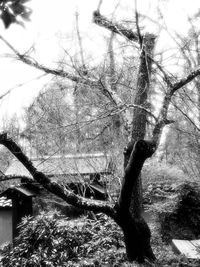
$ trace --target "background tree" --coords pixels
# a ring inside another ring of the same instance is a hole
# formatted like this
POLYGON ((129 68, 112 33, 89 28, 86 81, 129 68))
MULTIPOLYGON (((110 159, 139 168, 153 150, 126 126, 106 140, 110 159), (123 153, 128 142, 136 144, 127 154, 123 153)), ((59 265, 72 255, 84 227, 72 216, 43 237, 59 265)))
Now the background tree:
POLYGON ((41 157, 47 155, 54 155, 59 150, 61 154, 65 154, 67 150, 68 151, 73 150, 73 144, 68 148, 67 139, 74 142, 73 134, 69 131, 68 135, 65 129, 67 124, 72 125, 74 122, 74 118, 72 108, 66 101, 67 89, 63 90, 63 85, 58 83, 54 83, 46 87, 38 96, 35 100, 25 111, 24 119, 26 127, 23 131, 23 136, 27 139, 32 150, 31 155, 37 157, 41 157))
MULTIPOLYGON (((182 90, 177 93, 173 100, 170 112, 175 120, 175 124, 171 125, 167 137, 165 147, 165 154, 168 162, 175 162, 194 180, 198 179, 200 170, 199 159, 199 136, 200 130, 199 126, 200 96, 200 84, 199 75, 189 84, 184 86, 182 90), (167 141, 171 139, 171 143, 167 141)), ((190 26, 187 37, 179 35, 177 32, 174 38, 178 48, 179 58, 179 62, 181 62, 180 70, 185 75, 193 70, 198 68, 200 62, 199 37, 199 29, 198 25, 199 19, 198 17, 199 11, 192 17, 188 17, 188 21, 190 26)))

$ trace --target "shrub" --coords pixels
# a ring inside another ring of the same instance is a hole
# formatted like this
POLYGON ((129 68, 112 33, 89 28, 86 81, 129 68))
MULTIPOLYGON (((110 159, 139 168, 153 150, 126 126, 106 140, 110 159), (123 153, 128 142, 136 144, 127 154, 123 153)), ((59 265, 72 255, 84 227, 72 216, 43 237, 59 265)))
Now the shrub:
POLYGON ((144 188, 150 184, 155 183, 161 183, 170 184, 179 183, 184 181, 188 179, 187 178, 183 171, 179 169, 176 165, 172 165, 165 163, 159 162, 155 159, 149 159, 144 166, 142 172, 142 180, 144 188))
POLYGON ((172 238, 183 239, 200 239, 200 231, 199 227, 200 217, 200 188, 199 184, 195 183, 191 183, 187 182, 182 184, 179 189, 177 201, 174 206, 172 210, 170 211, 165 208, 159 215, 161 223, 161 233, 165 241, 171 241, 172 238))
POLYGON ((19 226, 20 230, 20 234, 15 240, 13 249, 7 252, 5 256, 2 261, 4 266, 63 266, 69 260, 73 259, 77 259, 80 252, 80 248, 83 244, 91 239, 91 233, 85 229, 84 230, 76 228, 75 231, 71 231, 69 227, 65 226, 59 226, 59 222, 58 217, 55 213, 51 213, 45 214, 43 213, 35 218, 29 217, 25 217, 22 222, 19 226))
POLYGON ((98 220, 90 220, 87 218, 77 220, 77 223, 61 219, 59 214, 50 212, 52 213, 43 213, 34 218, 32 217, 25 217, 19 227, 19 235, 14 242, 13 248, 7 250, 2 261, 2 265, 6 267, 17 266, 23 267, 42 266, 46 267, 61 266, 106 266, 107 263, 112 264, 109 266, 115 266, 115 262, 123 261, 125 253, 120 250, 117 257, 116 252, 118 248, 122 247, 122 237, 120 231, 114 223, 105 216, 98 216, 98 220), (85 259, 87 259, 87 263, 86 265, 85 259))
MULTIPOLYGON (((100 266, 111 267, 122 267, 141 266, 136 263, 128 263, 125 253, 121 231, 115 223, 104 215, 96 215, 97 219, 93 220, 83 217, 76 220, 69 220, 65 219, 58 214, 52 213, 43 213, 35 218, 31 217, 25 217, 20 225, 20 234, 15 240, 13 248, 8 247, 1 262, 1 266, 9 267, 13 266, 28 267, 55 267, 95 267, 100 266)), ((162 242, 157 227, 159 225, 154 225, 156 229, 152 230, 153 238, 152 243, 155 253, 158 259, 153 266, 147 262, 144 266, 151 266, 160 267, 158 266, 195 267, 200 266, 198 262, 191 262, 183 257, 175 256, 171 248, 162 242)))

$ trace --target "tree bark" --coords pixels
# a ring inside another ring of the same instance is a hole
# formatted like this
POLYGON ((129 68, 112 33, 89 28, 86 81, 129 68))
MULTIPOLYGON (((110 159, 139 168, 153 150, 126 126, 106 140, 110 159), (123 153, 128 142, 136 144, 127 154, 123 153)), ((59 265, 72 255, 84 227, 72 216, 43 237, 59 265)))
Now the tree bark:
MULTIPOLYGON (((153 52, 155 40, 155 37, 151 35, 147 35, 143 40, 142 49, 140 59, 140 64, 139 68, 138 75, 136 90, 136 94, 134 104, 139 106, 146 107, 148 99, 149 90, 151 73, 152 65, 152 61, 151 59, 153 52)), ((129 146, 132 147, 134 142, 145 138, 146 130, 147 116, 147 112, 139 108, 134 108, 133 112, 132 129, 132 134, 131 138, 132 140, 129 146)), ((133 214, 137 217, 141 215, 142 209, 142 182, 141 175, 139 175, 139 179, 137 179, 137 182, 133 188, 132 208, 133 214)), ((127 161, 130 153, 125 153, 125 161, 127 161)))
POLYGON ((142 140, 135 143, 131 152, 130 157, 125 169, 125 173, 119 198, 115 208, 116 210, 116 215, 115 220, 119 225, 123 231, 126 248, 127 256, 129 261, 135 260, 139 262, 143 262, 146 258, 151 261, 155 261, 155 257, 151 248, 150 241, 151 235, 150 230, 147 224, 139 213, 138 216, 133 216, 130 209, 132 194, 133 189, 137 186, 138 178, 139 180, 141 170, 146 159, 152 156, 155 150, 156 146, 154 143, 142 140))

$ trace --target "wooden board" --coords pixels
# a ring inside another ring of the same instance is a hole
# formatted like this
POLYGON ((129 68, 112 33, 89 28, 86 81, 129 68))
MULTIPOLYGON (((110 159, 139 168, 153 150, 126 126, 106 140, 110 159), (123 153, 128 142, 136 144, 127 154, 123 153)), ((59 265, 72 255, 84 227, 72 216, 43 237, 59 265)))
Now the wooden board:
POLYGON ((172 246, 174 249, 176 253, 182 254, 188 258, 193 259, 200 259, 200 240, 183 240, 173 239, 172 242, 172 246))

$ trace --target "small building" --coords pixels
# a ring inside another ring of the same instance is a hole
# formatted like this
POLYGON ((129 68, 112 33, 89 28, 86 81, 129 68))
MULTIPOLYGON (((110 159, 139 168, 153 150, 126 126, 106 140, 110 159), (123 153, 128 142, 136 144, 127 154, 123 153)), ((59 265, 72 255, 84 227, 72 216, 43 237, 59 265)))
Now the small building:
MULTIPOLYGON (((52 156, 40 158, 36 158, 30 159, 39 172, 40 171, 44 173, 53 181, 59 181, 76 193, 83 195, 86 197, 91 197, 102 200, 107 199, 106 181, 113 170, 110 157, 101 153, 94 154, 81 154, 52 157, 52 156)), ((32 177, 28 171, 21 162, 15 159, 11 163, 5 174, 7 176, 14 176, 23 177, 20 185, 12 186, 0 194, 0 245, 6 242, 11 242, 18 234, 18 230, 17 226, 21 221, 22 217, 29 215, 33 215, 33 197, 37 196, 40 198, 41 196, 45 198, 48 193, 44 190, 40 190, 40 187, 32 179, 32 177)), ((54 198, 50 196, 52 202, 54 198)))
MULTIPOLYGON (((94 193, 94 197, 98 199, 105 199, 107 194, 106 189, 106 181, 108 181, 108 177, 112 174, 113 169, 113 165, 111 161, 111 157, 102 153, 94 153, 92 154, 80 154, 60 156, 48 156, 40 158, 35 158, 31 159, 32 163, 38 170, 42 172, 54 181, 63 182, 64 185, 71 189, 76 193, 89 197, 94 193)), ((32 177, 26 168, 18 160, 14 160, 9 167, 5 173, 6 176, 14 175, 17 176, 32 178, 32 177)))
POLYGON ((33 211, 32 206, 32 198, 37 194, 23 186, 17 186, 15 187, 11 187, 6 190, 0 194, 0 245, 1 245, 6 242, 11 242, 13 238, 17 236, 18 232, 18 230, 17 226, 21 221, 22 217, 30 215, 32 215, 33 211))

